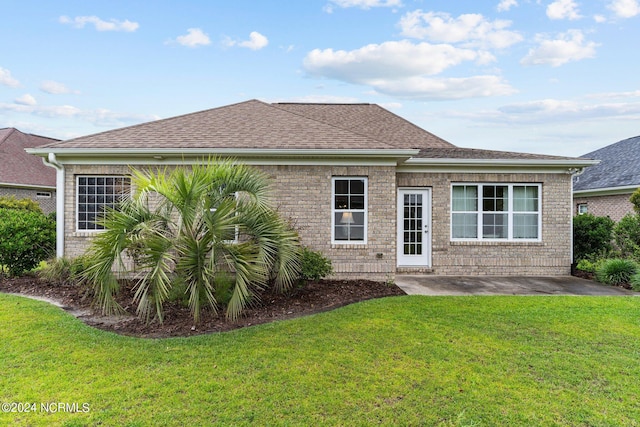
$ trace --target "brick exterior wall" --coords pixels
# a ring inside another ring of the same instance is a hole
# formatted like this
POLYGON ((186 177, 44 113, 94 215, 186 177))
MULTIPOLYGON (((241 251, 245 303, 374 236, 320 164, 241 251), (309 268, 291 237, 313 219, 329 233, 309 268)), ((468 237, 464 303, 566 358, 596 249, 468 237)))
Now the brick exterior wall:
POLYGON ((0 196, 12 196, 18 199, 30 199, 35 201, 38 203, 45 214, 49 214, 56 211, 56 191, 48 189, 33 189, 10 187, 0 187, 0 196), (48 193, 52 196, 48 198, 37 196, 38 193, 48 193))
MULTIPOLYGON (((335 278, 361 278, 384 281, 393 280, 397 271, 396 250, 396 200, 398 187, 429 187, 432 191, 432 268, 404 269, 400 271, 456 275, 562 275, 570 273, 571 234, 571 177, 564 174, 397 173, 394 166, 375 166, 283 165, 259 167, 273 179, 273 205, 298 231, 303 245, 322 252, 332 260, 335 278), (450 200, 451 182, 479 182, 542 183, 542 242, 450 242, 450 200), (340 177, 368 177, 368 239, 366 244, 331 244, 331 178, 340 177)), ((129 166, 72 165, 66 167, 65 200, 65 255, 72 257, 82 254, 94 233, 75 231, 75 176, 79 174, 111 175, 129 173, 129 166)))
POLYGON ((603 196, 581 197, 577 195, 574 199, 574 215, 578 213, 578 204, 587 204, 588 208, 588 213, 598 216, 607 216, 617 222, 626 215, 634 212, 632 203, 628 200, 633 192, 627 194, 623 194, 603 196))
MULTIPOLYGON (((528 275, 549 276, 570 274, 571 256, 571 176, 566 174, 506 174, 484 173, 398 173, 398 187, 432 187, 432 273, 442 275, 528 275), (450 195, 452 182, 479 183, 542 183, 542 242, 452 242, 450 238, 450 195)), ((411 272, 412 268, 403 268, 402 272, 411 272)))

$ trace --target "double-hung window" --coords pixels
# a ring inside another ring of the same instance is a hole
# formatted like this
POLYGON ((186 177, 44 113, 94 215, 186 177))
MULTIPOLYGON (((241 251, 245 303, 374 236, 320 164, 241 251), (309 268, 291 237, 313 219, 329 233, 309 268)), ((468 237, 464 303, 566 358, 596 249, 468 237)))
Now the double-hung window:
POLYGON ((334 177, 332 180, 333 194, 332 201, 332 242, 337 243, 366 243, 367 237, 367 178, 363 177, 334 177))
POLYGON ((91 231, 104 229, 105 228, 96 222, 104 212, 107 207, 113 207, 130 194, 130 178, 125 176, 78 176, 77 179, 76 227, 78 231, 91 231))
POLYGON ((536 184, 452 184, 451 235, 452 240, 498 240, 519 241, 526 240, 537 241, 541 239, 541 186, 536 184))

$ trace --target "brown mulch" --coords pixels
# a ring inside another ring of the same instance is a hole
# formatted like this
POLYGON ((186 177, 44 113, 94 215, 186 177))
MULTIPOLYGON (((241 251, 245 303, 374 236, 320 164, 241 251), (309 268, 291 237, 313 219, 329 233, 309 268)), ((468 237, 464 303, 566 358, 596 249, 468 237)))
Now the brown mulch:
POLYGON ((225 331, 327 311, 353 303, 371 299, 392 296, 405 295, 405 292, 395 285, 372 281, 360 280, 341 281, 337 280, 325 280, 309 283, 302 287, 298 287, 283 294, 266 291, 260 295, 260 302, 244 311, 241 318, 232 322, 227 320, 222 312, 215 313, 210 310, 202 312, 200 324, 195 325, 188 308, 176 302, 165 304, 165 317, 162 325, 156 321, 146 324, 135 317, 135 307, 132 303, 130 289, 124 289, 117 301, 126 309, 126 315, 114 317, 105 317, 92 308, 92 296, 90 291, 83 287, 51 283, 32 276, 26 276, 18 278, 0 277, 0 292, 12 293, 49 300, 94 327, 124 335, 155 338, 178 336, 188 336, 200 334, 225 331))

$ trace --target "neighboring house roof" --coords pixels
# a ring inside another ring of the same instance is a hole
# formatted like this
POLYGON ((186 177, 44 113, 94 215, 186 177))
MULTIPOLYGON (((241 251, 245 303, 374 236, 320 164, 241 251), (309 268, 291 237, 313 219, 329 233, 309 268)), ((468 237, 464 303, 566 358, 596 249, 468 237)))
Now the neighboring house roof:
POLYGON ((348 104, 266 103, 255 99, 243 102, 221 107, 44 145, 29 152, 40 155, 48 153, 72 155, 159 155, 222 153, 274 153, 290 155, 320 155, 330 153, 335 156, 357 152, 361 155, 384 155, 405 160, 411 158, 415 165, 436 159, 439 164, 480 160, 489 166, 492 161, 535 162, 583 167, 592 163, 575 158, 460 148, 440 138, 375 104, 348 104))
POLYGON ((0 132, 0 185, 6 186, 45 187, 56 187, 56 170, 45 165, 40 157, 25 153, 25 148, 31 148, 46 144, 54 143, 59 140, 51 138, 30 134, 26 134, 14 128, 2 128, 0 132))
POLYGON ((600 163, 587 169, 581 175, 574 177, 574 191, 578 192, 604 189, 627 188, 640 187, 640 136, 637 136, 623 140, 600 149, 581 156, 583 158, 590 158, 600 160, 600 163))

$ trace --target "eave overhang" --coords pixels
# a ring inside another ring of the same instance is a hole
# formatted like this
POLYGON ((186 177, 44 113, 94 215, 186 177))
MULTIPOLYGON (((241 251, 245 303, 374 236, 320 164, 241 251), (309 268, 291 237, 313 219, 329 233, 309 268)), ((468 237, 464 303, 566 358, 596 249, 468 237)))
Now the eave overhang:
POLYGON ((219 157, 228 157, 252 164, 296 164, 335 163, 352 162, 378 164, 391 164, 398 165, 418 154, 419 150, 413 149, 251 149, 212 148, 207 149, 119 149, 55 148, 26 148, 27 153, 42 157, 46 157, 51 153, 55 154, 57 160, 62 164, 112 164, 125 162, 129 164, 187 164, 201 161, 206 158, 219 157))
POLYGON ((538 172, 578 174, 586 167, 598 164, 598 160, 576 158, 560 159, 546 159, 542 158, 524 159, 520 158, 512 159, 471 159, 449 158, 410 158, 398 168, 398 172, 485 172, 489 171, 500 172, 538 172))
POLYGON ((600 188, 580 190, 573 190, 574 197, 586 197, 605 196, 625 194, 630 194, 636 191, 640 186, 640 185, 631 185, 627 186, 612 187, 604 188, 600 188))

